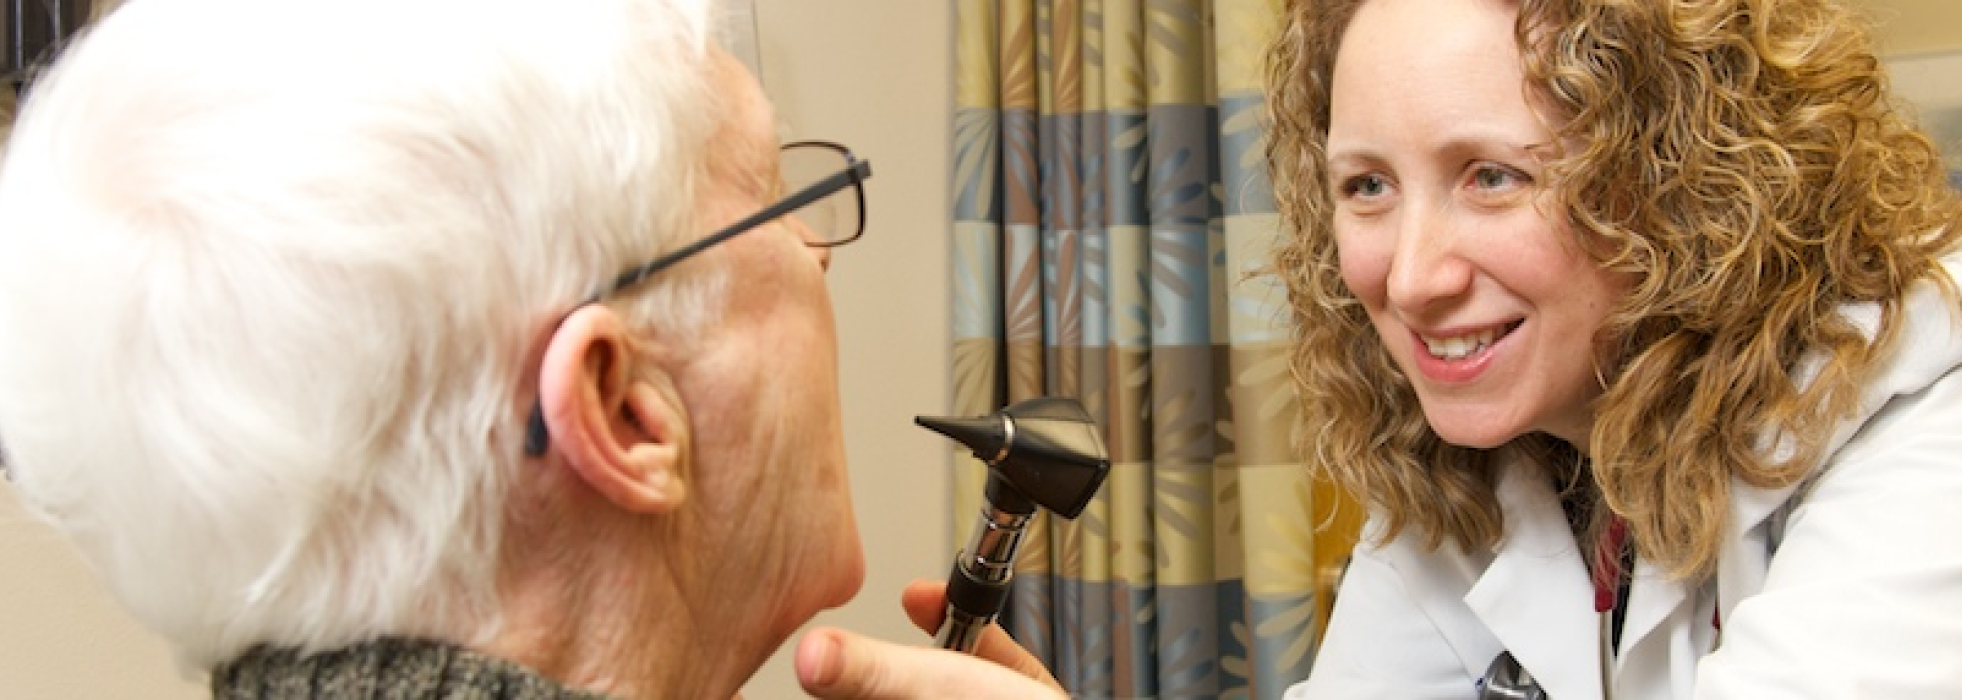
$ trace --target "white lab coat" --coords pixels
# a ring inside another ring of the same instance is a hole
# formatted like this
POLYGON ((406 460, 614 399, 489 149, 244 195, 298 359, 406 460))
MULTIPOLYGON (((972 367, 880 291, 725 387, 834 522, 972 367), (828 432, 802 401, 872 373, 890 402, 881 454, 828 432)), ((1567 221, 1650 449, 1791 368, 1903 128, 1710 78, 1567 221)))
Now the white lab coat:
MULTIPOLYGON (((1962 698, 1962 371, 1962 325, 1955 304, 1924 283, 1910 294, 1900 340, 1864 392, 1859 413, 1836 428, 1826 462, 1807 484, 1769 490, 1734 482, 1732 524, 1713 582, 1680 584, 1639 560, 1634 572, 1619 655, 1611 659, 1614 700, 1681 698, 1962 698)), ((1599 615, 1593 609, 1593 589, 1552 485, 1522 469, 1506 468, 1496 491, 1506 516, 1506 534, 1493 549, 1467 552, 1449 544, 1429 552, 1418 537, 1402 536, 1375 548, 1366 533, 1340 588, 1330 627, 1308 680, 1287 690, 1287 700, 1469 699, 1495 656, 1508 649, 1553 700, 1589 700, 1605 696, 1599 615)), ((1846 312, 1872 326, 1872 307, 1846 312)), ((1962 281, 1962 260, 1951 257, 1950 274, 1962 281)))

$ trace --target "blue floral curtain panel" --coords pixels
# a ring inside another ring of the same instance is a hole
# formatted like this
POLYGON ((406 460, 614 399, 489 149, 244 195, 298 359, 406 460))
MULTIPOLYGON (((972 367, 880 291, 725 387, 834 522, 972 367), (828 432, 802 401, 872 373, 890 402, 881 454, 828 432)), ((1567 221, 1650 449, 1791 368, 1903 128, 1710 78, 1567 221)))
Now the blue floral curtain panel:
MULTIPOLYGON (((1036 521, 1020 558, 1006 625, 1077 697, 1274 698, 1307 673, 1338 566, 1354 538, 1358 509, 1336 506, 1329 492, 1309 480, 1290 451, 1295 405, 1288 377, 1285 297, 1277 282, 1257 274, 1268 259, 1278 223, 1264 171, 1261 108, 1262 51, 1279 27, 1280 0, 958 0, 953 272, 955 412, 976 416, 1036 395, 1080 398, 1102 425, 1114 464, 1103 493, 1075 522, 1047 516, 1036 521)), ((956 546, 965 541, 986 473, 971 457, 962 456, 957 491, 956 546)))

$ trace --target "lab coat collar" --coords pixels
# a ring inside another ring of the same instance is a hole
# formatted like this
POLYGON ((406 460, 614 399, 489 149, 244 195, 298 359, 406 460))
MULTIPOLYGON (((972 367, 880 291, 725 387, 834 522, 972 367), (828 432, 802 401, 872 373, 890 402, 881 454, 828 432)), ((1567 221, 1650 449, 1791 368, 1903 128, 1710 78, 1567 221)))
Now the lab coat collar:
MULTIPOLYGON (((1853 414, 1836 425, 1822 452, 1821 465, 1831 465, 1833 455, 1848 442, 1871 417, 1896 396, 1919 392, 1962 364, 1962 318, 1958 318, 1953 299, 1931 281, 1923 280, 1909 289, 1902 302, 1901 325, 1896 338, 1874 370, 1873 378, 1862 386, 1859 403, 1853 414)), ((1719 619, 1729 616, 1736 603, 1762 589, 1768 571, 1770 556, 1784 527, 1782 519, 1789 509, 1780 510, 1822 474, 1818 470, 1807 478, 1781 487, 1762 488, 1732 477, 1731 537, 1726 537, 1718 568, 1719 619), (1781 522, 1770 522, 1775 514, 1781 522)), ((1876 304, 1866 303, 1845 306, 1840 312, 1871 338, 1878 328, 1879 310, 1876 304)), ((1962 283, 1962 253, 1953 253, 1942 262, 1951 278, 1962 283)), ((1791 449, 1783 442, 1770 445, 1774 455, 1791 449)), ((1811 367, 1803 367, 1800 381, 1810 381, 1811 367)))
MULTIPOLYGON (((1598 639, 1599 618, 1593 611, 1592 586, 1553 486, 1537 469, 1517 460, 1507 460, 1496 493, 1508 520, 1504 539, 1496 546, 1496 557, 1466 594, 1463 602, 1526 670, 1535 677, 1550 697, 1574 700, 1602 697, 1600 654, 1593 641, 1598 639)), ((1485 667, 1470 668, 1474 677, 1482 676, 1485 667)))

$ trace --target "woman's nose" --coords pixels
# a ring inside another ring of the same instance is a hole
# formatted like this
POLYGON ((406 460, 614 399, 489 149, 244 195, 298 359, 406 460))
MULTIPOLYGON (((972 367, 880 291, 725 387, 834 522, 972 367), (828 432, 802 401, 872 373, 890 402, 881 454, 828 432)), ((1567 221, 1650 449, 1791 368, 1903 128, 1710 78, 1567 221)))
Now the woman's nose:
POLYGON ((1392 256, 1387 282, 1388 301, 1394 306, 1407 312, 1420 312, 1442 301, 1448 300, 1467 291, 1471 278, 1470 266, 1460 254, 1453 217, 1448 210, 1428 207, 1406 207, 1400 211, 1396 246, 1392 256))

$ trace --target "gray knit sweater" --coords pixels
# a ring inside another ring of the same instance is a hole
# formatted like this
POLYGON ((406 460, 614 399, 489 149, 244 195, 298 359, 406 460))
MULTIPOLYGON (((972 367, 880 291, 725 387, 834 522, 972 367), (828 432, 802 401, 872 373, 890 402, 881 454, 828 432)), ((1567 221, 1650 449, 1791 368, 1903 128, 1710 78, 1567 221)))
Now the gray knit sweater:
POLYGON ((257 647, 212 672, 211 688, 214 700, 314 700, 318 699, 383 700, 467 699, 474 700, 604 700, 604 696, 567 689, 519 665, 448 644, 420 640, 384 639, 303 657, 292 649, 257 647))

